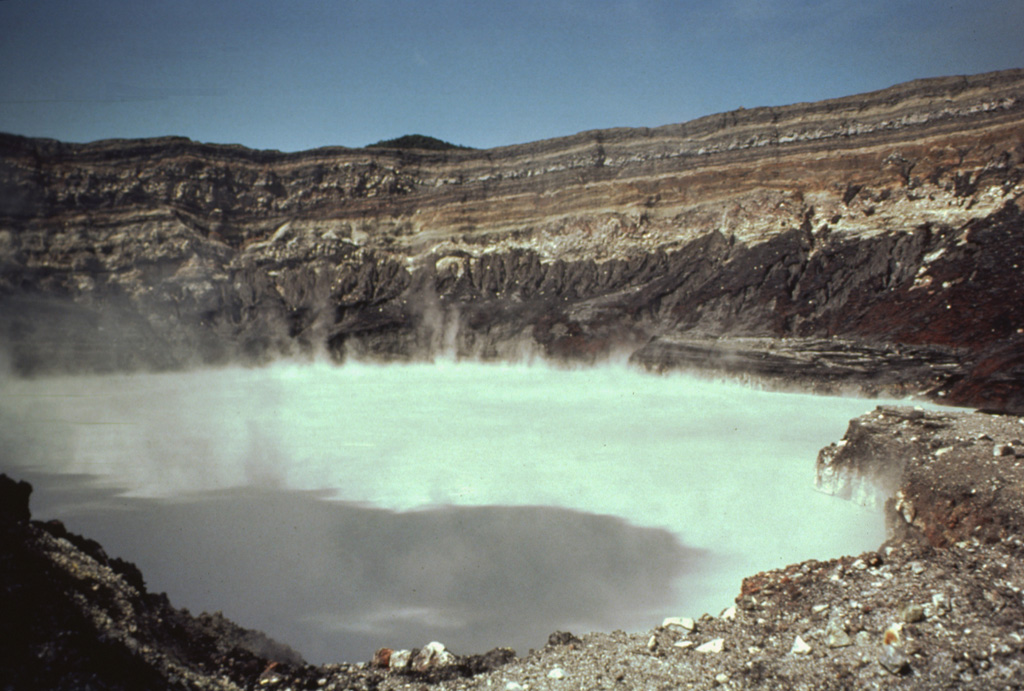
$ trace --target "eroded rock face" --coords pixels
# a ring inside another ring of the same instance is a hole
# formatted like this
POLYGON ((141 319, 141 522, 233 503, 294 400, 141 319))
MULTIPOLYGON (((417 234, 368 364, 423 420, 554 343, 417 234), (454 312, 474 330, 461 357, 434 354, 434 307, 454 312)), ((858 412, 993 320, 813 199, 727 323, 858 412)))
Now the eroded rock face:
POLYGON ((905 408, 880 407, 871 413, 852 420, 843 440, 822 450, 817 461, 818 484, 823 490, 847 497, 866 496, 879 498, 885 503, 890 533, 900 540, 919 539, 937 548, 971 539, 989 542, 1019 538, 1024 531, 1024 418, 1000 415, 944 413, 905 408), (869 486, 875 489, 873 494, 862 490, 869 486))
POLYGON ((487 151, 434 152, 329 148, 293 154, 194 143, 180 138, 71 144, 0 136, 0 329, 14 370, 167 368, 240 359, 258 361, 284 354, 327 352, 335 358, 519 357, 525 353, 588 361, 623 351, 650 367, 708 366, 832 387, 926 392, 953 402, 1006 410, 1024 408, 1024 305, 1020 288, 1023 269, 1024 71, 919 81, 860 96, 792 106, 737 111, 656 129, 609 130, 487 151))

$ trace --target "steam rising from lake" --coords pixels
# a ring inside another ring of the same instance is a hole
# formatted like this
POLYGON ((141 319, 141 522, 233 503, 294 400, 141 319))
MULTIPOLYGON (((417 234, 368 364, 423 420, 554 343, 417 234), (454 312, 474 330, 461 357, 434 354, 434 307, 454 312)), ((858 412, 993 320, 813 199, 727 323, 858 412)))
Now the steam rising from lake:
POLYGON ((766 392, 679 376, 653 376, 622 367, 567 370, 522 365, 443 363, 427 365, 280 364, 262 369, 225 369, 181 373, 9 380, 0 399, 0 436, 7 473, 34 481, 33 512, 39 518, 60 517, 71 528, 100 541, 110 553, 139 563, 152 590, 166 590, 175 605, 219 611, 295 646, 315 662, 367 659, 379 645, 415 647, 437 638, 462 654, 502 645, 539 648, 554 629, 650 628, 665 616, 715 613, 732 603, 744 575, 810 558, 821 559, 876 548, 884 537, 881 514, 813 491, 814 460, 818 449, 842 436, 849 419, 874 407, 871 401, 766 392))

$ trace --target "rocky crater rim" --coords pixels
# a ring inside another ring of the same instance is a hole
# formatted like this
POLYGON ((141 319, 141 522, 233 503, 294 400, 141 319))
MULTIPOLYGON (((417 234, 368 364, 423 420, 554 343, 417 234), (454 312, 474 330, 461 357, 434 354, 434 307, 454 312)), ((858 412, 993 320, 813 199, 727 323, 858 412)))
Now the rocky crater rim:
MULTIPOLYGON (((812 102, 802 102, 789 105, 745 108, 705 116, 683 123, 656 127, 612 128, 583 131, 577 134, 488 149, 451 148, 440 151, 414 148, 362 147, 329 146, 295 152, 252 149, 239 144, 200 143, 183 136, 166 136, 142 139, 108 139, 85 143, 74 143, 9 134, 2 135, 7 146, 14 148, 20 145, 32 149, 102 157, 105 152, 122 151, 141 158, 176 149, 205 154, 237 155, 242 158, 254 156, 261 162, 313 159, 344 154, 361 155, 364 162, 388 157, 403 161, 411 157, 437 161, 480 158, 489 161, 497 155, 523 154, 534 158, 538 149, 562 151, 588 147, 595 141, 614 143, 621 140, 671 138, 698 140, 701 135, 713 135, 726 128, 775 126, 779 128, 793 122, 848 120, 853 128, 846 134, 863 134, 856 127, 860 121, 876 122, 876 128, 895 128, 905 124, 918 124, 933 120, 1015 108, 1019 102, 1020 81, 1024 78, 1024 69, 1008 69, 980 74, 920 79, 869 92, 812 102), (927 110, 929 114, 906 115, 907 111, 927 110)), ((787 136, 782 135, 776 143, 789 143, 787 136)))
POLYGON ((444 355, 495 360, 531 353, 559 362, 597 362, 622 353, 648 369, 707 369, 819 390, 924 395, 935 401, 991 410, 1024 412, 1024 133, 1024 70, 923 80, 868 94, 775 108, 753 108, 658 128, 609 130, 485 151, 352 150, 335 147, 286 155, 168 138, 78 145, 0 136, 0 332, 14 372, 158 370, 326 352, 334 359, 421 360, 444 355))

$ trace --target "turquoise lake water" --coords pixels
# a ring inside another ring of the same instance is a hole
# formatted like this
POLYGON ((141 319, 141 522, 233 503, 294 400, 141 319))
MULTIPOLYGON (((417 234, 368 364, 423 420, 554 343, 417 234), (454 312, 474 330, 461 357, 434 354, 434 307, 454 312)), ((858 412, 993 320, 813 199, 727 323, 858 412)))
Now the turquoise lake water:
POLYGON ((552 630, 646 630, 670 615, 716 614, 733 602, 743 576, 810 558, 822 559, 877 548, 884 536, 881 513, 818 492, 812 487, 817 450, 842 436, 850 419, 872 409, 878 401, 765 392, 734 383, 643 373, 622 365, 570 370, 523 364, 440 363, 383 366, 280 363, 263 369, 228 368, 184 373, 64 377, 5 381, 0 399, 0 440, 7 455, 2 471, 34 481, 33 510, 38 518, 55 518, 101 542, 109 553, 139 563, 152 590, 167 591, 175 605, 218 611, 290 643, 315 662, 368 659, 377 646, 412 647, 439 639, 457 652, 482 652, 492 646, 541 647, 552 630))

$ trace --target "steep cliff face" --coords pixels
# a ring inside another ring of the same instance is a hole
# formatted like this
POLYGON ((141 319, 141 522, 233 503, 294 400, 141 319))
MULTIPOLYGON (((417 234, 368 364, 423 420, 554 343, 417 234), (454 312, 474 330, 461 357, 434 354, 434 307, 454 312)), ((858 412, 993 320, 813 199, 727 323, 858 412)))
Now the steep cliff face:
POLYGON ((623 351, 649 367, 708 366, 805 385, 927 392, 954 402, 1000 409, 1024 409, 1024 210, 1024 70, 920 81, 861 96, 784 107, 742 110, 655 129, 606 130, 489 151, 318 150, 293 154, 200 144, 179 138, 74 145, 0 135, 0 325, 14 370, 162 368, 293 353, 328 352, 334 357, 419 358, 440 354, 504 359, 530 353, 586 361, 623 351))

